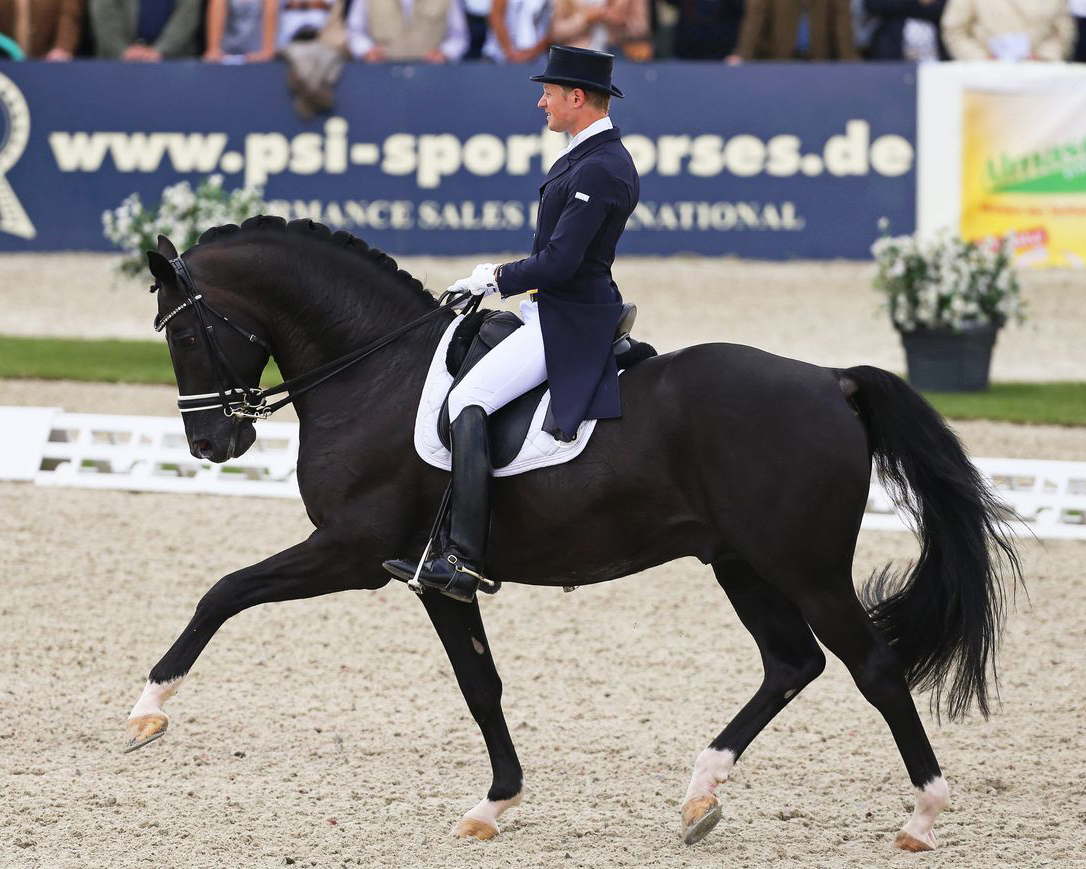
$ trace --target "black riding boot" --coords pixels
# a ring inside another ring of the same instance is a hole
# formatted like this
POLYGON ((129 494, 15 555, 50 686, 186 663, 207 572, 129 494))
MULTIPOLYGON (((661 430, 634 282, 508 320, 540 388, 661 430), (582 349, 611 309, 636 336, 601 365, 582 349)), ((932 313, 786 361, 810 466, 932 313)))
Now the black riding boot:
MULTIPOLYGON (((483 577, 483 565, 490 519, 489 502, 491 472, 486 413, 480 406, 472 405, 461 411, 451 426, 452 488, 447 540, 440 555, 426 562, 419 574, 419 582, 457 600, 468 602, 473 600, 483 577)), ((397 578, 408 581, 414 576, 418 564, 402 560, 384 562, 384 567, 397 578)))

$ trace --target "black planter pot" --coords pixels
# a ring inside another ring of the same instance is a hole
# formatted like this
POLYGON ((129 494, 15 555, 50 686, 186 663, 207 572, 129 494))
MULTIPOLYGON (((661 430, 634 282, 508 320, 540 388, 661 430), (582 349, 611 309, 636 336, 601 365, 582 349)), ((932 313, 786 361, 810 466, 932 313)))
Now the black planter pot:
POLYGON ((924 329, 900 333, 906 354, 909 380, 913 387, 920 390, 952 392, 980 391, 988 388, 991 357, 999 326, 993 324, 978 324, 957 332, 948 328, 924 329))

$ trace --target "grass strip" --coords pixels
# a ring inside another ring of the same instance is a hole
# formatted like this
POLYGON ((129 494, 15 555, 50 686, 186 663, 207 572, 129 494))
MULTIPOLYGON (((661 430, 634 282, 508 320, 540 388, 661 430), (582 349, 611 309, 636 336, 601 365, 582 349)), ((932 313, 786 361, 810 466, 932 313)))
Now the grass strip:
MULTIPOLYGON (((89 340, 0 336, 0 378, 53 379, 118 383, 174 384, 175 380, 165 341, 89 340)), ((995 383, 988 391, 977 393, 925 393, 925 397, 946 417, 961 420, 985 420, 1086 427, 1086 382, 1056 382, 1051 383, 995 383)), ((272 385, 282 380, 274 361, 264 373, 263 386, 272 385)))
POLYGON ((1086 426, 1086 382, 1051 382, 1047 383, 994 383, 987 391, 971 393, 925 392, 924 396, 938 411, 948 418, 960 420, 989 420, 1031 424, 1046 424, 1066 426, 1086 426))
MULTIPOLYGON (((94 382, 176 385, 166 341, 93 340, 0 336, 0 378, 89 381, 94 382)), ((272 361, 264 372, 263 385, 270 385, 282 381, 278 369, 272 361)))

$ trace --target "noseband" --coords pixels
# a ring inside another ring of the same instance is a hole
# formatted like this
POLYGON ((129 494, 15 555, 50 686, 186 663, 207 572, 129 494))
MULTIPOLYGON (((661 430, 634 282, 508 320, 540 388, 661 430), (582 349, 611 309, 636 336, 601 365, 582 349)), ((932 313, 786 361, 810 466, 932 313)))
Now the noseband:
MULTIPOLYGON (((369 344, 268 389, 245 386, 224 353, 215 332, 211 317, 217 318, 249 341, 263 348, 271 356, 273 351, 269 342, 240 326, 210 305, 203 297, 180 255, 169 261, 186 296, 183 303, 166 314, 155 317, 154 330, 160 333, 172 318, 191 306, 198 318, 214 376, 216 392, 190 395, 179 394, 177 403, 181 414, 220 408, 227 417, 234 417, 236 423, 243 419, 263 419, 311 389, 442 312, 460 307, 464 313, 477 310, 482 297, 464 293, 453 294, 447 291, 440 298, 438 307, 369 344), (284 398, 269 404, 268 397, 287 392, 284 398)), ((161 286, 157 283, 151 287, 152 293, 161 286)))

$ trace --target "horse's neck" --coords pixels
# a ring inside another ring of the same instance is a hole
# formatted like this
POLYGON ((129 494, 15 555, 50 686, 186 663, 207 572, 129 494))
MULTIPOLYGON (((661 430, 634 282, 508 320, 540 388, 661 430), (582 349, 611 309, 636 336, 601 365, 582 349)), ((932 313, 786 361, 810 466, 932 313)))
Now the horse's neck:
MULTIPOLYGON (((324 304, 307 296, 305 289, 298 288, 282 294, 273 318, 273 352, 281 372, 287 380, 303 375, 319 366, 376 342, 401 327, 425 315, 429 309, 421 305, 368 302, 364 294, 348 292, 333 302, 324 304)), ((335 376, 316 390, 299 398, 295 405, 302 424, 331 412, 340 414, 344 399, 359 408, 375 402, 387 404, 407 395, 417 397, 434 351, 448 322, 448 317, 437 314, 335 376)))

